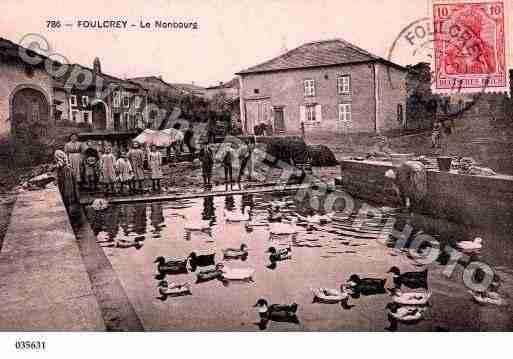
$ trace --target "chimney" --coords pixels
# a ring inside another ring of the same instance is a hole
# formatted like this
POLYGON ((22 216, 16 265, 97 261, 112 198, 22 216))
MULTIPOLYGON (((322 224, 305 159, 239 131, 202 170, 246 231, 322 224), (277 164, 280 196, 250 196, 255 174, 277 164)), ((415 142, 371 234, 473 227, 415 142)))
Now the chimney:
POLYGON ((161 80, 163 80, 163 79, 162 75, 160 75, 157 77, 161 80))
POLYGON ((195 84, 193 80, 191 83, 193 86, 195 84))
POLYGON ((222 86, 223 85, 223 81, 219 81, 219 86, 222 86))

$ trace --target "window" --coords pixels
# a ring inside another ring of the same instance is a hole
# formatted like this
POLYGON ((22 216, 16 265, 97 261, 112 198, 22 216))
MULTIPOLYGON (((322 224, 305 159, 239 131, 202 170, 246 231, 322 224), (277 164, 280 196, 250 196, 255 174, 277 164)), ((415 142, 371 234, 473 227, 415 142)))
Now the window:
POLYGON ((121 128, 124 129, 128 129, 129 123, 129 113, 124 113, 123 115, 123 119, 121 128))
POLYGON ((70 95, 70 105, 74 107, 77 106, 77 96, 75 95, 70 95))
POLYGON ((128 108, 130 107, 130 97, 128 92, 123 91, 122 100, 123 107, 128 108))
POLYGON ((254 94, 259 94, 259 89, 254 89, 254 94))
POLYGON ((304 80, 304 95, 308 97, 309 96, 315 96, 315 81, 312 79, 306 79, 308 80, 304 80))
POLYGON ((134 99, 135 104, 135 108, 137 109, 141 109, 140 108, 142 104, 142 97, 140 96, 135 96, 135 101, 134 99))
POLYGON ((351 80, 350 75, 342 75, 337 77, 337 84, 338 94, 350 94, 351 92, 351 80))
POLYGON ((300 122, 310 125, 319 125, 322 119, 322 108, 320 104, 308 104, 300 106, 300 122))
POLYGON ((89 97, 87 96, 82 96, 82 105, 83 107, 87 107, 89 104, 89 97))
POLYGON ((83 121, 87 123, 92 123, 92 111, 82 111, 83 121))
POLYGON ((339 104, 339 121, 348 126, 351 126, 352 122, 351 115, 351 104, 339 104))
POLYGON ((116 107, 120 107, 121 99, 121 94, 119 90, 115 90, 113 96, 113 106, 116 107))
POLYGON ((79 115, 79 111, 78 110, 74 110, 71 112, 72 120, 72 121, 76 123, 80 121, 79 115))
POLYGON ((136 128, 140 129, 144 129, 145 126, 144 126, 142 114, 139 112, 138 111, 135 115, 136 128))
POLYGON ((305 120, 308 122, 316 122, 316 117, 315 106, 308 105, 310 106, 306 106, 306 116, 305 120))

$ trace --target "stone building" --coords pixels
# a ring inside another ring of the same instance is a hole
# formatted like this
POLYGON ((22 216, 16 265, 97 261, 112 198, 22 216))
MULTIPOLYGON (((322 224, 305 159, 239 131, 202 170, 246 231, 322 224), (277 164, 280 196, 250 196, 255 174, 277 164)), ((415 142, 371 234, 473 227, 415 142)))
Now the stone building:
POLYGON ((141 130, 147 127, 148 118, 147 107, 147 90, 138 84, 132 81, 120 79, 102 72, 100 60, 96 57, 92 69, 76 64, 70 66, 66 74, 56 79, 55 90, 65 93, 65 99, 60 120, 78 124, 86 124, 94 131, 134 131, 141 130))
POLYGON ((315 132, 329 131, 344 132, 379 132, 403 127, 405 122, 404 116, 406 96, 405 84, 406 68, 374 55, 341 39, 307 43, 268 61, 239 72, 241 84, 240 95, 240 108, 243 126, 246 132, 252 133, 255 126, 264 122, 273 129, 274 133, 298 133, 303 122, 306 131, 315 132))
POLYGON ((234 78, 227 82, 220 82, 219 85, 207 87, 206 89, 206 98, 211 99, 216 95, 220 94, 224 95, 227 99, 235 99, 239 97, 240 82, 238 78, 234 78))
POLYGON ((28 158, 38 152, 31 153, 28 149, 29 145, 45 140, 52 134, 52 130, 55 124, 54 117, 54 108, 58 102, 55 98, 53 89, 54 80, 46 71, 41 56, 41 61, 26 61, 26 57, 36 60, 37 54, 18 45, 0 37, 0 147, 1 157, 13 155, 13 151, 28 158))

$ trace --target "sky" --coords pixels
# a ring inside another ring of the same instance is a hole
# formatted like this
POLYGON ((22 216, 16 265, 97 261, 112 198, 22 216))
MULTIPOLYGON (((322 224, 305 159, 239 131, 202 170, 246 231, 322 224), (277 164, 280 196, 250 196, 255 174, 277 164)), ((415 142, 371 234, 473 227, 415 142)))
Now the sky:
MULTIPOLYGON (((192 83, 207 86, 230 80, 236 72, 278 56, 284 48, 291 49, 307 42, 327 39, 342 38, 372 53, 392 60, 403 65, 417 62, 412 50, 401 40, 390 54, 392 44, 404 28, 412 22, 429 16, 430 0, 320 0, 316 1, 296 0, 222 0, 85 0, 1 0, 0 7, 1 21, 0 36, 17 43, 28 33, 36 33, 46 38, 53 52, 63 55, 71 62, 91 66, 95 57, 100 57, 104 72, 123 78, 156 75, 171 83, 192 83), (138 26, 125 29, 92 30, 77 27, 76 23, 83 20, 125 20, 138 26), (139 27, 140 20, 154 24, 156 20, 198 23, 198 30, 156 29, 143 29, 139 27), (73 23, 74 27, 47 28, 47 20, 58 20, 62 23, 73 23)), ((510 40, 508 55, 509 67, 513 65, 510 40)), ((510 20, 509 33, 513 29, 510 20)))

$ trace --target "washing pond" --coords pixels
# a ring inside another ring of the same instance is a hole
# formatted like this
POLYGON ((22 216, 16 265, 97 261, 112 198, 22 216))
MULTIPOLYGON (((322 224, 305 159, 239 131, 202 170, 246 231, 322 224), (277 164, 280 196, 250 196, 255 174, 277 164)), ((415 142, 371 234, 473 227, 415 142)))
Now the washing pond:
POLYGON ((404 253, 385 246, 377 238, 391 231, 392 219, 397 219, 396 226, 407 220, 416 228, 435 235, 442 246, 455 240, 470 239, 477 235, 484 238, 483 251, 474 260, 482 261, 494 269, 501 279, 500 293, 508 302, 513 282, 513 244, 508 236, 467 228, 419 215, 407 216, 390 209, 381 218, 357 216, 363 204, 357 202, 351 215, 340 214, 341 207, 330 223, 299 226, 297 235, 271 236, 267 221, 272 201, 279 201, 282 207, 278 213, 288 218, 304 215, 310 201, 295 201, 293 195, 253 194, 209 197, 184 201, 114 205, 103 211, 86 210, 89 223, 118 276, 145 330, 277 330, 281 331, 310 330, 378 331, 389 330, 422 331, 449 330, 511 330, 513 326, 511 306, 480 305, 474 301, 463 281, 465 264, 438 260, 426 266, 420 265, 404 253), (392 285, 392 275, 386 272, 395 265, 403 272, 429 269, 428 284, 432 294, 422 320, 411 323, 392 322, 385 308, 392 300, 388 292, 350 297, 346 305, 319 303, 313 300, 312 289, 320 287, 337 288, 354 273, 364 277, 386 278, 386 288, 392 285), (229 268, 255 269, 251 281, 229 281, 213 280, 197 283, 197 273, 210 267, 191 267, 179 274, 168 274, 164 279, 169 283, 189 283, 191 295, 161 298, 157 286, 162 278, 156 279, 157 266, 154 262, 158 256, 186 258, 193 252, 200 254, 215 253, 215 261, 229 268), (260 297, 272 303, 298 303, 297 320, 262 322, 254 305, 260 297), (291 248, 292 259, 270 263, 268 247, 291 248), (246 259, 223 260, 223 249, 240 247, 244 243, 249 248, 246 259), (227 222, 225 216, 242 212, 248 207, 252 223, 260 224, 249 229, 246 222, 227 222), (210 230, 189 232, 185 229, 195 218, 209 221, 210 230), (116 243, 127 244, 127 248, 116 247, 116 243), (129 245, 138 242, 137 247, 129 245))

